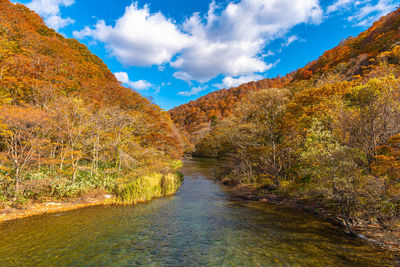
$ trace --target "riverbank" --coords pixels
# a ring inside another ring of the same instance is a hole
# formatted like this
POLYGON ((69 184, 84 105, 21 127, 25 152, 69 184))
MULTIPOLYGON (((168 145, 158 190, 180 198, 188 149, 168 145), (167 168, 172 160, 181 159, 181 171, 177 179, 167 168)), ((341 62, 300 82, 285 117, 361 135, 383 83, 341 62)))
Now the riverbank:
MULTIPOLYGON (((233 185, 226 181, 222 181, 225 185, 229 194, 234 198, 242 200, 259 201, 269 203, 277 206, 301 209, 308 213, 309 213, 326 220, 332 224, 338 227, 343 231, 346 232, 345 224, 343 220, 334 216, 324 207, 315 203, 301 199, 283 197, 272 193, 263 193, 250 185, 233 185)), ((362 239, 366 242, 400 254, 400 222, 393 222, 390 228, 375 224, 361 225, 357 225, 353 226, 353 231, 357 236, 357 237, 362 239)))
POLYGON ((64 212, 88 207, 95 206, 106 205, 113 197, 113 196, 104 191, 100 191, 96 190, 79 197, 58 200, 48 199, 44 199, 40 201, 30 201, 24 205, 19 207, 15 207, 7 205, 1 208, 0 209, 0 223, 13 220, 21 219, 33 216, 51 213, 64 212))
POLYGON ((133 205, 148 202, 154 199, 171 196, 175 194, 179 188, 183 180, 182 174, 178 173, 164 175, 158 174, 154 174, 142 177, 132 182, 121 190, 120 195, 116 196, 112 195, 106 191, 102 190, 93 190, 78 197, 61 199, 49 198, 43 198, 39 200, 28 200, 28 202, 23 204, 9 203, 4 203, 0 208, 0 223, 7 221, 25 218, 38 215, 69 211, 93 206, 108 205, 133 205))
MULTIPOLYGON (((103 192, 92 192, 81 197, 77 198, 61 200, 33 201, 27 204, 22 208, 16 208, 9 206, 4 207, 0 209, 0 224, 7 221, 17 220, 39 215, 70 211, 95 206, 118 205, 122 204, 116 204, 111 200, 115 197, 103 192)), ((150 199, 146 201, 138 201, 130 205, 135 205, 151 201, 150 199)), ((169 194, 162 197, 168 197, 174 194, 169 194)))

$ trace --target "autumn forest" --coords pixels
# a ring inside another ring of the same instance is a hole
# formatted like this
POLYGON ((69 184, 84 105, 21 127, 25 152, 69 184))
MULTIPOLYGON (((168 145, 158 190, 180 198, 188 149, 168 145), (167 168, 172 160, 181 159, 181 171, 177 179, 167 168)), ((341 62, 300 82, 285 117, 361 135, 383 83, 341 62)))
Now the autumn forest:
POLYGON ((0 199, 4 202, 11 201, 18 205, 23 205, 27 200, 45 197, 71 197, 80 195, 94 189, 104 190, 118 196, 117 202, 130 202, 152 198, 153 195, 128 191, 137 177, 149 183, 159 183, 160 187, 154 195, 172 194, 180 182, 175 173, 183 148, 180 137, 167 113, 130 89, 122 87, 102 61, 76 40, 67 39, 45 26, 41 18, 23 5, 14 5, 7 1, 0 1, 0 41, 1 45, 0 114, 0 148, 0 199))
POLYGON ((185 147, 197 156, 222 158, 225 163, 219 175, 222 181, 249 187, 255 195, 263 196, 272 194, 295 199, 318 206, 320 213, 326 212, 342 219, 350 232, 353 226, 380 224, 397 232, 400 213, 400 72, 400 31, 400 9, 375 22, 372 27, 358 36, 345 40, 337 47, 325 53, 317 60, 300 69, 285 76, 248 83, 232 89, 218 91, 171 110, 171 116, 189 141, 185 147))
POLYGON ((94 192, 107 197, 107 204, 133 204, 175 194, 183 181, 183 175, 179 171, 183 159, 194 157, 217 159, 220 163, 215 177, 223 184, 238 191, 243 198, 254 200, 268 200, 273 203, 304 208, 321 217, 329 219, 342 226, 346 232, 355 235, 368 231, 372 227, 383 229, 380 241, 400 245, 400 8, 375 22, 373 26, 356 37, 349 37, 314 61, 301 68, 286 75, 251 82, 232 88, 215 91, 187 104, 165 111, 135 91, 122 85, 101 59, 77 40, 67 38, 47 26, 41 17, 23 5, 0 0, 0 209, 22 210, 33 203, 47 201, 70 201, 94 192))

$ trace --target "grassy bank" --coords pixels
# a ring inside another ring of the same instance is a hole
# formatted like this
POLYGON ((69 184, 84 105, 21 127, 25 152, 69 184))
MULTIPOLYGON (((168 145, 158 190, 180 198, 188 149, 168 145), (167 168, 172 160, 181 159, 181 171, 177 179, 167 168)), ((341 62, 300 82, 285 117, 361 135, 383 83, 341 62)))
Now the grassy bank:
POLYGON ((180 172, 176 171, 171 173, 163 174, 154 172, 148 175, 133 179, 129 184, 121 185, 113 190, 107 191, 103 189, 99 189, 81 188, 80 193, 70 197, 44 197, 37 199, 30 199, 24 198, 23 202, 7 201, 9 202, 2 201, 0 209, 0 223, 6 221, 18 219, 49 213, 63 212, 87 207, 103 205, 136 205, 136 204, 150 201, 154 199, 174 195, 179 188, 183 180, 183 176, 180 172))
POLYGON ((78 171, 74 180, 69 177, 67 172, 63 177, 59 171, 36 171, 28 172, 19 183, 20 191, 15 195, 13 180, 3 179, 0 183, 0 221, 5 219, 23 216, 24 217, 48 212, 47 203, 57 203, 56 207, 52 207, 52 210, 59 211, 63 211, 64 207, 70 208, 70 206, 84 207, 87 205, 119 204, 128 205, 149 201, 153 199, 175 194, 183 180, 183 175, 177 170, 182 166, 182 162, 177 160, 164 161, 152 166, 148 164, 128 171, 122 172, 115 168, 100 164, 96 174, 90 172, 89 168, 82 168, 78 171))
POLYGON ((176 193, 180 186, 183 180, 183 175, 178 172, 174 173, 163 174, 159 173, 152 173, 148 175, 138 178, 134 180, 128 184, 121 187, 117 189, 116 196, 115 198, 111 200, 111 203, 126 205, 136 204, 149 201, 155 198, 159 198, 172 195, 176 193))

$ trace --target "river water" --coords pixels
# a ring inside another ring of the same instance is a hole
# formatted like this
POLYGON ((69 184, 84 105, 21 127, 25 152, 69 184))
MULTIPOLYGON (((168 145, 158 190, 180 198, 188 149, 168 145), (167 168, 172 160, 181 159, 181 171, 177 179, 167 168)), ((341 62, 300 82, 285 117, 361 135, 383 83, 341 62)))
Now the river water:
POLYGON ((297 210, 276 207, 263 203, 232 200, 222 186, 214 181, 213 162, 206 160, 185 161, 182 171, 185 176, 185 182, 175 196, 135 206, 94 207, 63 213, 37 216, 0 225, 0 266, 169 266, 388 266, 396 264, 391 254, 366 245, 362 241, 350 238, 327 223, 314 217, 297 210))

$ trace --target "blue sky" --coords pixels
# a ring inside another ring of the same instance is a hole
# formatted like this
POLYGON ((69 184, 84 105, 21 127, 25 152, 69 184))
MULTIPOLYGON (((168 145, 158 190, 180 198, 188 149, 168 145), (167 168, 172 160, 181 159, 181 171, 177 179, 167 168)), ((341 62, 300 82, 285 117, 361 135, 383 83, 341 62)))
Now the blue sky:
POLYGON ((39 13, 48 25, 69 38, 76 38, 88 46, 91 51, 105 61, 111 70, 124 85, 132 88, 145 96, 151 96, 157 104, 166 110, 222 88, 228 88, 249 81, 286 74, 316 59, 325 51, 336 46, 341 40, 350 36, 355 36, 369 27, 376 19, 394 10, 399 6, 400 0, 238 0, 234 1, 222 0, 198 0, 194 1, 180 0, 27 0, 19 0, 24 4, 39 13))

